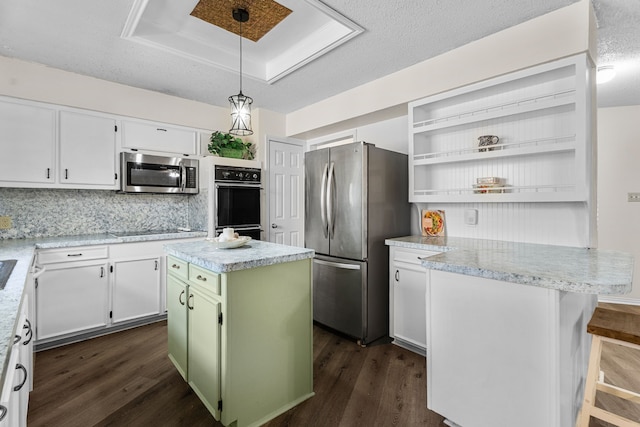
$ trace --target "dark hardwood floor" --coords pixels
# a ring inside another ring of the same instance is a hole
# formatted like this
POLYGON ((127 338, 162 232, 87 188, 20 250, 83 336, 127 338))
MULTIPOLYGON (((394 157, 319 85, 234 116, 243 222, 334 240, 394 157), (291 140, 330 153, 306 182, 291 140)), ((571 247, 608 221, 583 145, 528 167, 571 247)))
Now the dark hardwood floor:
MULTIPOLYGON (((30 397, 28 427, 147 426, 221 426, 213 418, 179 375, 167 357, 165 321, 78 343, 36 353, 34 389, 30 397)), ((287 426, 417 426, 444 427, 443 418, 426 409, 426 385, 425 358, 391 344, 380 344, 362 348, 353 343, 314 325, 314 386, 315 396, 268 423, 268 427, 287 426)), ((640 391, 640 355, 627 348, 606 348, 602 365, 608 381, 640 391)), ((640 406, 605 396, 598 399, 598 405, 620 411, 630 418, 640 420, 640 406)), ((591 427, 608 426, 592 419, 591 427)))

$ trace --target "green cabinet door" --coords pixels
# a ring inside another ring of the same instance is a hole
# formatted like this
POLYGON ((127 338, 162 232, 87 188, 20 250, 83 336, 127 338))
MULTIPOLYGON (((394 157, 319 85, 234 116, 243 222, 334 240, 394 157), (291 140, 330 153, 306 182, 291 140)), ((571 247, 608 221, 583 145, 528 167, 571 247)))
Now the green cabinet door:
POLYGON ((168 349, 169 357, 183 378, 187 381, 187 318, 188 315, 186 306, 187 294, 187 285, 173 276, 168 274, 167 279, 167 285, 168 349))
POLYGON ((189 313, 188 330, 189 337, 188 344, 188 382, 192 388, 214 416, 215 419, 220 420, 220 412, 218 403, 221 395, 220 341, 220 327, 219 318, 221 311, 221 302, 211 296, 205 291, 196 286, 189 286, 187 304, 189 313))

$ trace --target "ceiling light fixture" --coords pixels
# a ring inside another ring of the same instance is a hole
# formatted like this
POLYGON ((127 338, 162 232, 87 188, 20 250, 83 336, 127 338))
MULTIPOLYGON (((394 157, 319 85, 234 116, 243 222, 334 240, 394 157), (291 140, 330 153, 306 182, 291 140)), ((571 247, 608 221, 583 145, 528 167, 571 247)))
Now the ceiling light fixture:
POLYGON ((251 128, 251 105, 253 101, 252 97, 245 96, 242 92, 242 23, 249 21, 249 12, 245 9, 238 8, 233 10, 232 16, 234 20, 238 21, 240 25, 240 90, 238 95, 233 95, 228 98, 230 103, 231 109, 232 126, 228 133, 235 135, 245 136, 254 134, 251 128))
POLYGON ((611 81, 615 77, 616 73, 614 66, 610 65, 605 66, 597 67, 596 83, 599 84, 605 83, 611 81))

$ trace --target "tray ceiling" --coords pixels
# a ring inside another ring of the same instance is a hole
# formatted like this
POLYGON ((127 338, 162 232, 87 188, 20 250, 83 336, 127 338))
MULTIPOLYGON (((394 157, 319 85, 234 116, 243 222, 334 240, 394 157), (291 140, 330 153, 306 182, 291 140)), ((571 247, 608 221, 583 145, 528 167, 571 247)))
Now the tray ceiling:
POLYGON ((271 84, 363 32, 361 27, 317 0, 281 0, 281 4, 273 1, 210 1, 187 0, 174 3, 143 0, 135 0, 122 34, 123 38, 222 69, 235 71, 239 69, 239 23, 232 19, 232 10, 240 6, 249 11, 250 19, 243 26, 243 36, 249 39, 243 43, 243 75, 271 84))

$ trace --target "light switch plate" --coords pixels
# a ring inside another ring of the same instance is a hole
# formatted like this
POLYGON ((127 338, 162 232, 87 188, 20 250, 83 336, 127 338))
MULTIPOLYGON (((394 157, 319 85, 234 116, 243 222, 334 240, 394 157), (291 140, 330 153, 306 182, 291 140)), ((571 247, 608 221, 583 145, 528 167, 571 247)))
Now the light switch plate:
POLYGON ((640 193, 628 193, 628 202, 640 202, 640 193))
POLYGON ((10 229, 12 228, 11 217, 7 216, 0 216, 0 229, 10 229))
POLYGON ((477 225, 478 219, 478 213, 477 209, 469 209, 465 210, 465 224, 470 225, 477 225))

